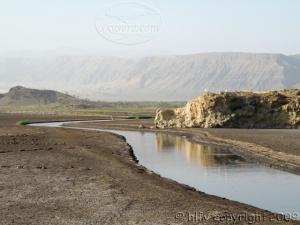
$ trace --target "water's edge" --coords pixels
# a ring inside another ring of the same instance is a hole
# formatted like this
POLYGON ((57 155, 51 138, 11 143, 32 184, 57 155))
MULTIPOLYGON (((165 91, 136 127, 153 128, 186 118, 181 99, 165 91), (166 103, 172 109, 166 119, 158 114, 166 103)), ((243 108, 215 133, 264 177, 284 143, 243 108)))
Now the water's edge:
MULTIPOLYGON (((134 151, 133 147, 127 141, 126 137, 118 133, 114 133, 114 131, 120 131, 120 129, 104 128, 92 128, 86 127, 68 126, 68 124, 72 124, 82 122, 99 122, 99 120, 96 121, 70 121, 59 122, 53 123, 54 122, 45 123, 45 122, 37 124, 33 123, 28 125, 35 126, 44 126, 48 124, 47 128, 48 127, 56 127, 76 129, 85 130, 104 131, 109 132, 125 141, 128 147, 129 154, 132 159, 133 163, 137 165, 141 168, 142 167, 146 172, 153 173, 153 171, 144 164, 139 164, 139 160, 134 151), (53 124, 51 126, 49 124, 53 124)), ((211 145, 221 147, 225 146, 218 143, 209 143, 204 137, 204 140, 194 139, 192 135, 185 132, 176 132, 178 133, 170 132, 158 132, 168 134, 182 138, 182 136, 189 136, 190 141, 200 144, 211 145)), ((250 203, 244 203, 242 199, 236 199, 220 197, 223 195, 220 193, 210 193, 206 195, 208 195, 217 197, 223 199, 230 199, 230 201, 237 202, 253 207, 260 209, 264 209, 264 207, 254 206, 250 203)), ((200 191, 198 186, 198 190, 192 185, 187 184, 184 182, 175 180, 171 177, 165 177, 166 179, 171 180, 181 185, 189 190, 198 192, 202 194, 206 192, 200 191)), ((124 131, 130 130, 136 132, 142 132, 138 129, 121 129, 124 131)), ((227 146, 225 148, 230 151, 234 153, 236 152, 234 151, 227 146)), ((150 130, 150 133, 159 133, 153 130, 150 130)), ((143 130, 146 134, 148 131, 143 130)), ((242 155, 241 153, 237 155, 242 155)), ((270 210, 273 211, 275 210, 270 210)))

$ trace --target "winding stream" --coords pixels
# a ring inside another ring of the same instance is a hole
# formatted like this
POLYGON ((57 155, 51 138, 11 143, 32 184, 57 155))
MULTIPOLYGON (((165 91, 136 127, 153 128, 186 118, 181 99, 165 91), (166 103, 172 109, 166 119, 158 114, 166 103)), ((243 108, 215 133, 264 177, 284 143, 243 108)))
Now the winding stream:
MULTIPOLYGON (((254 162, 250 162, 237 155, 232 154, 231 152, 223 149, 199 144, 191 142, 184 138, 172 135, 159 133, 132 131, 106 130, 93 128, 79 128, 90 130, 107 131, 122 135, 132 147, 137 158, 142 165, 164 177, 166 177, 188 185, 206 193, 234 200, 274 212, 286 214, 291 214, 299 219, 300 207, 300 176, 263 166, 254 162)), ((59 122, 31 124, 31 126, 58 127, 64 124, 71 123, 75 123, 74 122, 59 122)), ((90 121, 79 121, 82 122, 92 122, 90 121)))

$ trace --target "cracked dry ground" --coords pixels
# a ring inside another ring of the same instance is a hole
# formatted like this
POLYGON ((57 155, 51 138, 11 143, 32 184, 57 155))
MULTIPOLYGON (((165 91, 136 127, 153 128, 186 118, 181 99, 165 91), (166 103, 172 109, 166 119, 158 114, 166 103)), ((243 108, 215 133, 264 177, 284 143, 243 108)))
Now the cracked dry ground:
MULTIPOLYGON (((225 224, 225 222, 216 220, 219 216, 230 215, 266 215, 265 221, 256 221, 256 224, 273 224, 279 222, 275 220, 270 221, 275 215, 247 205, 198 192, 190 188, 167 179, 148 173, 146 169, 134 162, 130 154, 130 148, 123 139, 115 135, 102 132, 75 130, 60 128, 51 128, 20 126, 15 125, 16 121, 24 118, 24 116, 18 116, 0 115, 0 203, 0 224, 199 224, 225 224), (188 217, 189 211, 193 216, 195 212, 211 217, 205 219, 188 217), (184 214, 175 214, 180 212, 184 214)), ((36 116, 26 116, 30 121, 40 121, 66 119, 67 118, 36 116)), ((236 224, 248 224, 248 222, 241 221, 236 224)), ((300 223, 291 221, 285 223, 298 224, 300 223)))

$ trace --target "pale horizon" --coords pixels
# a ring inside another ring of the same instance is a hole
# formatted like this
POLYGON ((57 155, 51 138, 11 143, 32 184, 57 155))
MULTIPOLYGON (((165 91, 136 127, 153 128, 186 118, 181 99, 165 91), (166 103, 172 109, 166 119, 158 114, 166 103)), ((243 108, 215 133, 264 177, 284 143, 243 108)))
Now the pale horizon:
MULTIPOLYGON (((151 49, 144 51, 132 51, 130 56, 127 53, 127 51, 113 51, 97 49, 82 49, 74 47, 66 46, 60 46, 52 49, 36 50, 25 49, 12 51, 0 52, 0 57, 8 58, 12 57, 13 58, 18 58, 19 55, 30 53, 34 55, 40 55, 44 54, 50 58, 61 56, 97 56, 123 58, 139 58, 143 57, 164 56, 174 56, 195 55, 199 54, 228 53, 235 53, 256 54, 280 54, 290 56, 300 55, 300 52, 295 54, 285 54, 281 52, 256 52, 234 51, 222 51, 224 52, 218 51, 199 52, 183 53, 177 53, 170 50, 164 49, 151 49), (47 54, 52 52, 53 56, 47 55, 47 54)), ((30 58, 29 54, 26 58, 30 58)), ((22 58, 24 57, 19 57, 22 58)))

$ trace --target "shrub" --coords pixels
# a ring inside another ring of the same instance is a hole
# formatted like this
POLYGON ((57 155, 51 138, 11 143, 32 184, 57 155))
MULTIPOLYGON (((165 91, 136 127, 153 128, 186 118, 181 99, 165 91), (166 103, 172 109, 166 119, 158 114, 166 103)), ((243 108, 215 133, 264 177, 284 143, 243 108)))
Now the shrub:
POLYGON ((26 125, 30 122, 27 120, 22 120, 20 121, 19 121, 15 124, 20 125, 26 125))
POLYGON ((142 119, 148 119, 155 118, 155 116, 140 116, 137 118, 142 119))
POLYGON ((137 119, 135 120, 142 119, 148 119, 155 118, 155 116, 130 116, 126 118, 129 119, 137 119))
POLYGON ((126 118, 128 119, 139 119, 135 116, 130 116, 128 117, 126 118))

